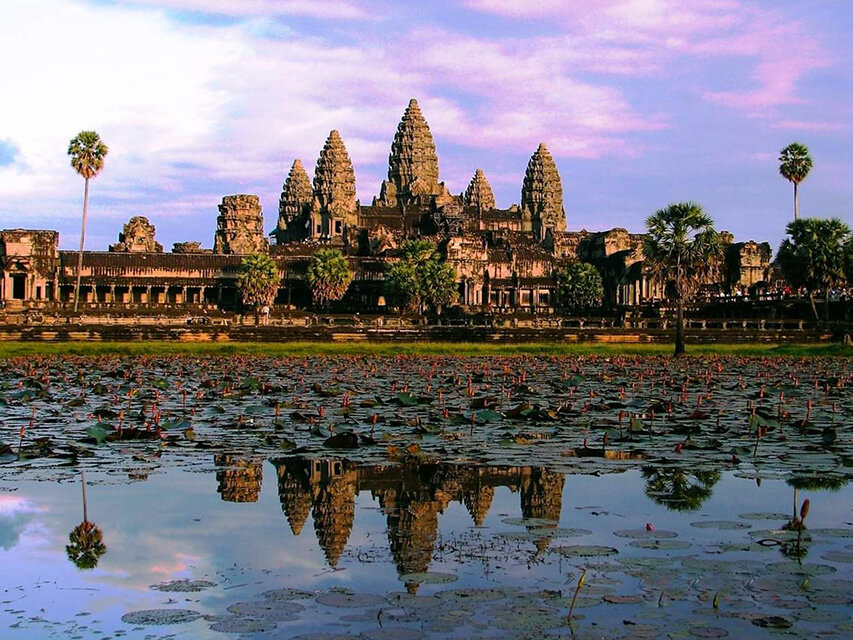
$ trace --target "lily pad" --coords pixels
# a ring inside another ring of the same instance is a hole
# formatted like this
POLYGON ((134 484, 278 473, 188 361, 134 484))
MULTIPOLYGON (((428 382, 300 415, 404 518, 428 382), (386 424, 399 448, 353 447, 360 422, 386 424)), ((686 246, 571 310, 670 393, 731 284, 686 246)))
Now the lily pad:
POLYGON ((570 545, 568 546, 562 546, 554 547, 552 551, 561 555, 569 557, 587 557, 617 555, 620 552, 616 548, 598 545, 570 545))
POLYGON ((141 610, 127 613, 122 616, 122 621, 128 624, 142 626, 151 626, 179 624, 192 622, 202 617, 201 613, 187 609, 151 609, 149 610, 141 610))

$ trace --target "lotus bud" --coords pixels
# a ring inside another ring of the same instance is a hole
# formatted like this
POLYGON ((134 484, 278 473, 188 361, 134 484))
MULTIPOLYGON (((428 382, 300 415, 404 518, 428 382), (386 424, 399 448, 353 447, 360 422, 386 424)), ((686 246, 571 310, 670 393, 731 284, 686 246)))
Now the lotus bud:
POLYGON ((807 497, 803 502, 801 506, 800 513, 800 521, 804 521, 807 516, 809 512, 810 506, 810 501, 807 497))

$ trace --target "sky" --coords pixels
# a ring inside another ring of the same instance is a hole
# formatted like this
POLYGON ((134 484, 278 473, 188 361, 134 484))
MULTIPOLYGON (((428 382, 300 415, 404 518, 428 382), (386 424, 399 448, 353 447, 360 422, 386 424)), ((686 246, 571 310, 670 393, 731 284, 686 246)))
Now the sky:
POLYGON ((86 245, 104 251, 132 215, 147 215, 167 251, 174 242, 195 240, 212 247, 219 202, 224 195, 253 192, 261 197, 267 231, 275 226, 281 186, 295 157, 311 172, 330 129, 339 129, 354 163, 359 200, 369 205, 385 177, 391 141, 409 98, 417 98, 436 140, 441 178, 453 193, 463 192, 477 167, 484 170, 501 208, 518 202, 527 160, 543 141, 555 156, 563 184, 568 230, 622 228, 641 233, 647 216, 674 201, 700 202, 720 229, 777 246, 792 215, 792 186, 778 175, 778 152, 792 140, 808 144, 815 166, 801 188, 801 216, 839 217, 853 225, 853 64, 853 2, 836 0, 391 0, 2 0, 0 10, 0 228, 52 228, 61 231, 60 247, 73 250, 79 243, 83 182, 68 164, 67 144, 80 130, 96 130, 110 149, 103 173, 92 182, 86 245))

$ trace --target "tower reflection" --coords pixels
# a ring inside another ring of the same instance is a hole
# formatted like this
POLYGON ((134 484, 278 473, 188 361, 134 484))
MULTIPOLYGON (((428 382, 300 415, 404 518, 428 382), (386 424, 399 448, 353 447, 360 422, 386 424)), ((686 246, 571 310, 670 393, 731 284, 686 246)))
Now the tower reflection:
MULTIPOLYGON (((300 535, 311 512, 318 542, 330 567, 337 566, 352 531, 355 514, 355 497, 364 490, 377 500, 386 519, 388 544, 400 577, 429 571, 439 531, 439 517, 453 501, 464 505, 475 526, 482 526, 488 514, 497 488, 504 487, 519 495, 522 517, 536 519, 539 532, 544 525, 556 527, 561 515, 564 475, 539 467, 487 467, 456 464, 409 462, 363 465, 336 459, 316 459, 300 457, 290 457, 272 461, 277 473, 279 500, 289 526, 294 535, 300 535)), ((537 542, 538 553, 544 552, 551 540, 545 537, 537 542)), ((416 581, 407 581, 407 590, 417 591, 416 581)))

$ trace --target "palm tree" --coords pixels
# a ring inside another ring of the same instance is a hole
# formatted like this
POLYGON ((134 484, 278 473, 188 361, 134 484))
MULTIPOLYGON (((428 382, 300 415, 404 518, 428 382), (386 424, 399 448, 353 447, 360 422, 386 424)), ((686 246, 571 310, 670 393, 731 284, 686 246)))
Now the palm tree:
POLYGON ((795 142, 782 149, 779 158, 780 165, 779 169, 780 173, 784 178, 793 183, 794 191, 794 220, 798 219, 799 208, 798 191, 798 186, 807 176, 813 164, 807 147, 803 144, 795 142))
POLYGON ((778 253, 778 259, 785 280, 794 288, 804 287, 808 290, 812 309, 816 321, 820 321, 815 302, 815 292, 820 289, 824 290, 827 317, 828 321, 829 293, 831 288, 841 285, 845 278, 845 263, 848 258, 846 252, 852 245, 850 227, 840 219, 802 218, 787 224, 786 232, 790 237, 783 240, 778 253))
POLYGON ((77 265, 77 273, 74 308, 75 314, 78 309, 81 280, 82 263, 85 238, 89 190, 89 180, 95 177, 103 170, 104 160, 108 152, 108 147, 102 142, 98 133, 91 131, 82 131, 70 141, 67 153, 71 156, 71 165, 79 175, 85 179, 83 211, 80 244, 77 265))
POLYGON ((644 242, 645 267, 648 273, 666 285, 677 303, 677 317, 675 347, 675 356, 684 354, 684 303, 696 293, 701 285, 713 281, 720 268, 722 253, 721 237, 714 229, 712 220, 696 202, 682 202, 660 209, 646 220, 648 232, 644 242))
POLYGON ((336 249, 320 249, 314 253, 309 264, 307 275, 313 301, 317 306, 325 307, 332 301, 341 299, 346 293, 354 275, 344 254, 336 249))
POLYGON ((101 557, 106 553, 107 549, 103 541, 103 534, 100 528, 88 519, 85 473, 81 473, 81 479, 83 503, 83 521, 73 529, 69 535, 69 543, 66 547, 67 558, 80 569, 92 569, 96 567, 101 557))
POLYGON ((259 253, 245 256, 237 270, 237 280, 243 303, 254 308, 257 322, 259 309, 263 306, 272 304, 279 287, 280 279, 278 268, 274 260, 268 254, 259 253))

